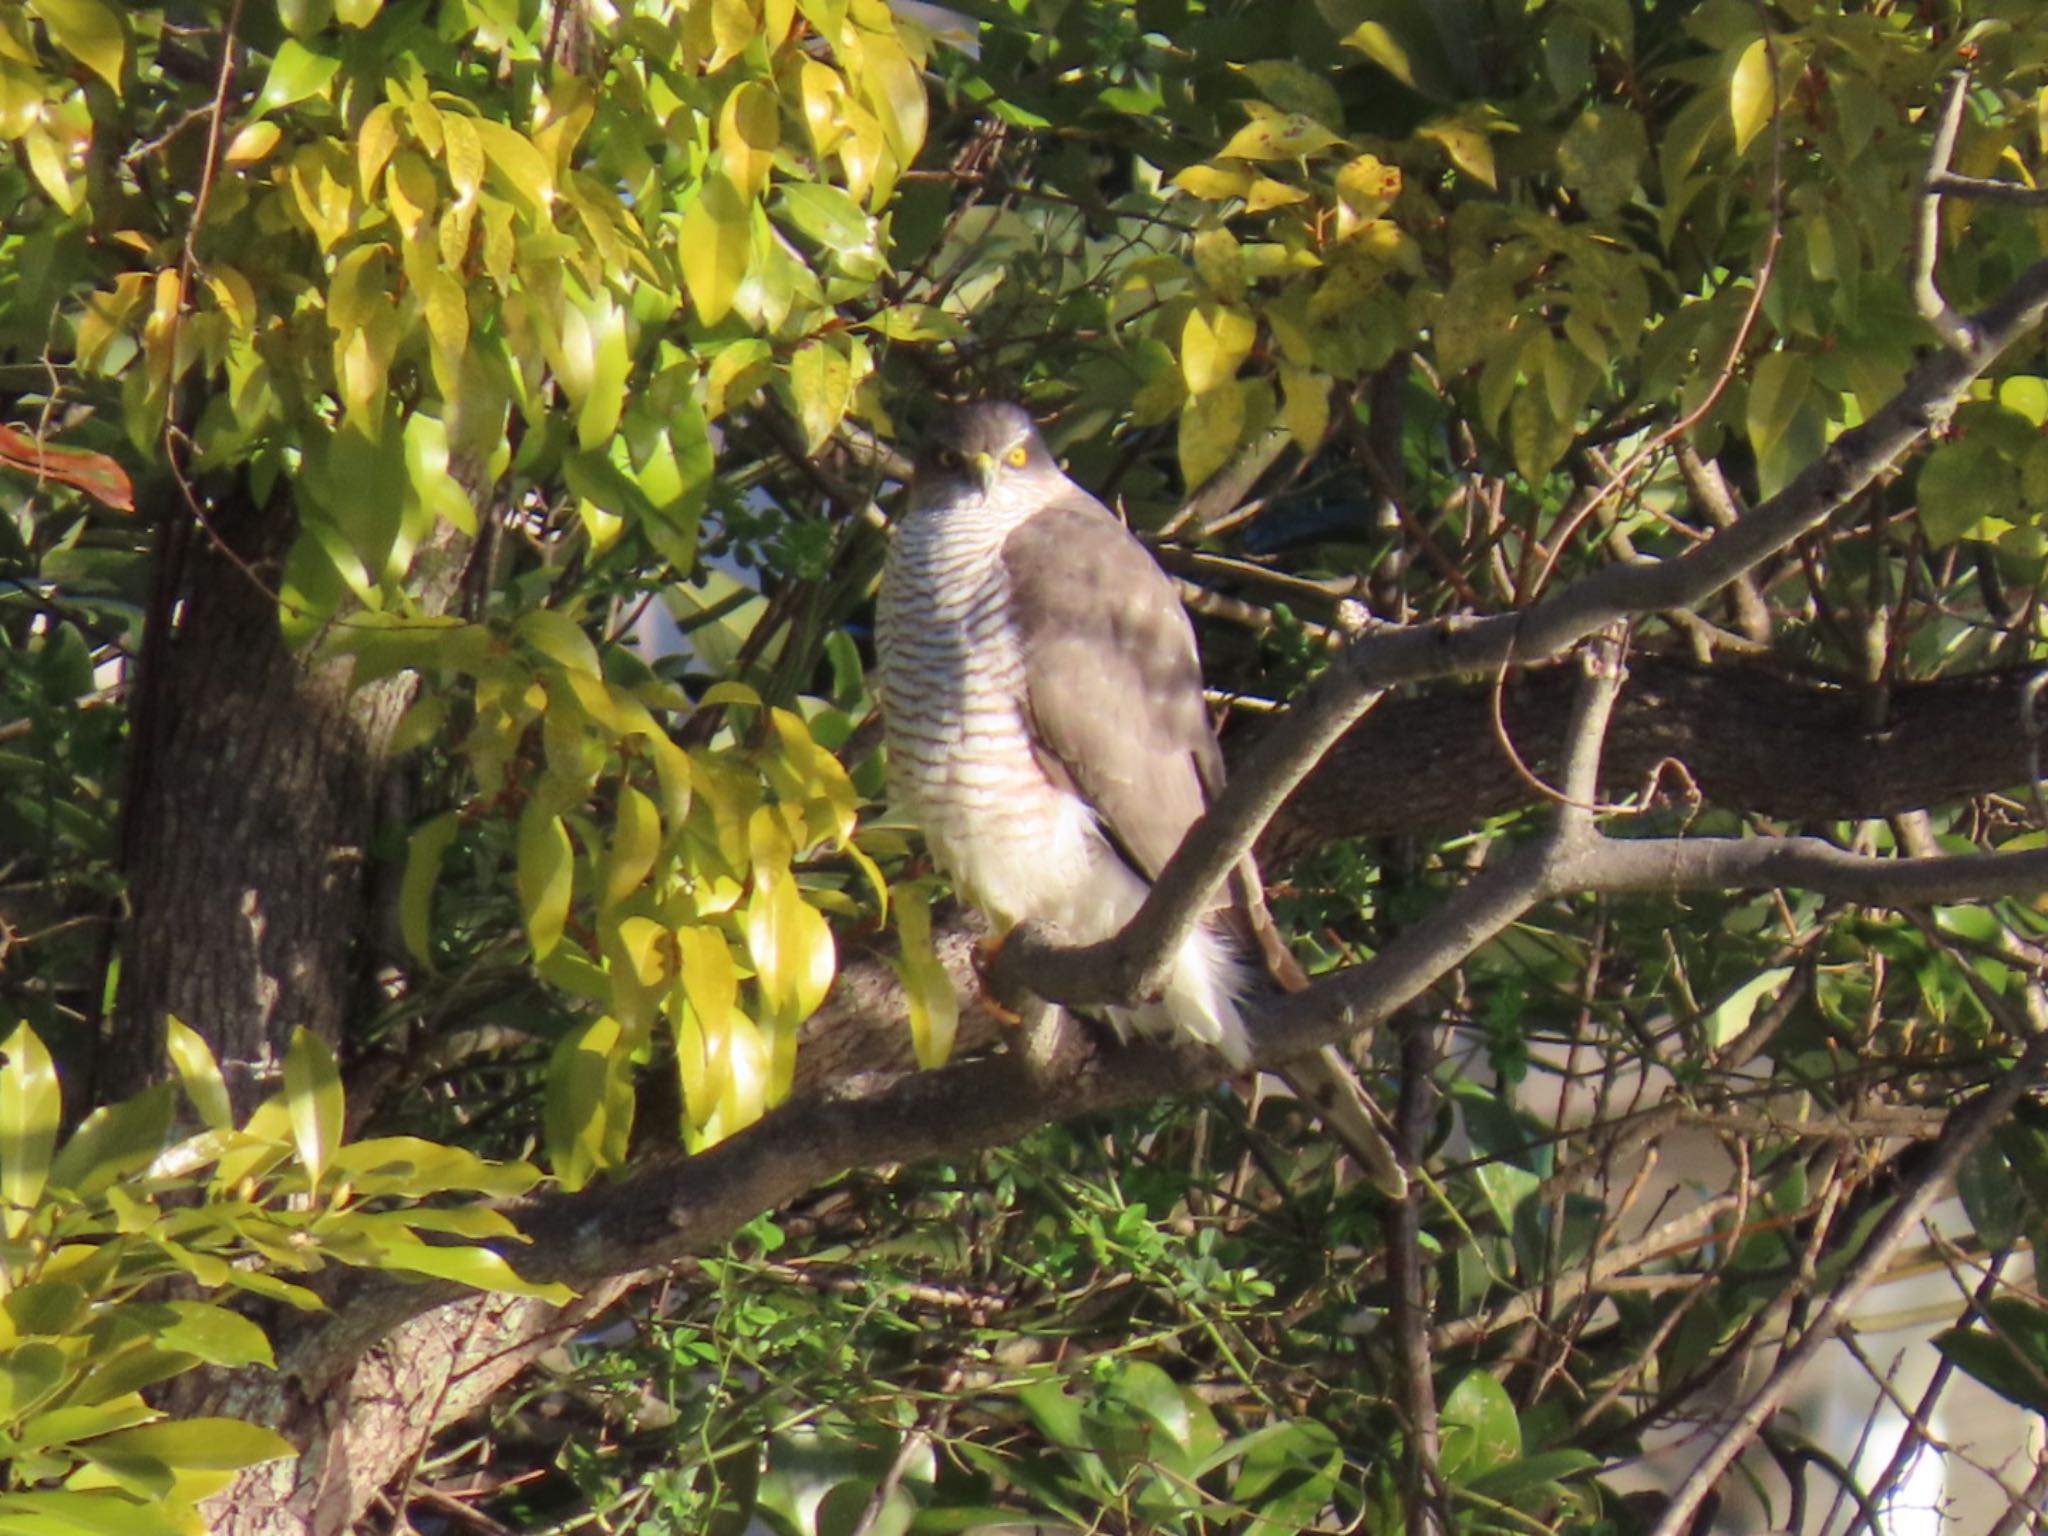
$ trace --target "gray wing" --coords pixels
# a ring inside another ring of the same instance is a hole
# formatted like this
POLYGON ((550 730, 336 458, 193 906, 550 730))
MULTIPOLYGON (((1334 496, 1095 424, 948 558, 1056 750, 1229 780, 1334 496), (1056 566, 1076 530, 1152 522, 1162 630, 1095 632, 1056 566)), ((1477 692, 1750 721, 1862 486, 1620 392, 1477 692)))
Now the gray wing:
POLYGON ((1224 778, 1221 754, 1207 713, 1193 631, 1173 584, 1148 553, 1107 509, 1070 485, 1063 496, 1016 527, 1003 546, 1012 612, 1022 646, 1034 750, 1050 774, 1070 785, 1091 807, 1123 855, 1147 880, 1156 876, 1224 778))

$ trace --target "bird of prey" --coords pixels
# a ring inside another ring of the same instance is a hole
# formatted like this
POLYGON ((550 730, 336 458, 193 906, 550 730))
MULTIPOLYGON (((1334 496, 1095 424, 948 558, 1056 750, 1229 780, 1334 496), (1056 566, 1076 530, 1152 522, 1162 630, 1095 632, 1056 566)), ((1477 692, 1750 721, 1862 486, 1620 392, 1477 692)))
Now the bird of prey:
MULTIPOLYGON (((937 861, 1000 931, 1026 919, 1052 922, 1076 943, 1108 939, 1127 925, 1159 872, 1224 782, 1223 758, 1207 712, 1193 629, 1171 581, 1116 516, 1060 470, 1025 410, 1006 402, 979 402, 955 409, 936 427, 919 459, 882 579, 878 617, 879 680, 893 796, 920 826, 937 861)), ((1117 1029, 1185 1034, 1215 1049, 1234 1069, 1247 1066, 1251 1052, 1238 1001, 1257 983, 1241 940, 1271 932, 1248 860, 1179 955, 1160 998, 1111 1015, 1117 1029)), ((1383 1188, 1397 1188, 1401 1174, 1366 1113, 1356 1082, 1333 1053, 1289 1063, 1289 1077, 1383 1188)), ((1293 965, 1277 943, 1266 946, 1268 965, 1293 965)))

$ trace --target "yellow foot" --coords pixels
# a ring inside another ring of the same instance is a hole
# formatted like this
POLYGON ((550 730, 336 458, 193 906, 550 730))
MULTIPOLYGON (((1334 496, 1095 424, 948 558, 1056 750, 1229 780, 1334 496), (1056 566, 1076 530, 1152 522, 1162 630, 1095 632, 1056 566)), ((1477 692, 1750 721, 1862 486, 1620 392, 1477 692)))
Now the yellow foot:
POLYGON ((998 1000, 988 981, 988 976, 1007 938, 1006 934, 975 941, 972 951, 972 962, 979 982, 982 1003, 1000 1024, 1015 1028, 1023 1023, 1021 1015, 998 1000))

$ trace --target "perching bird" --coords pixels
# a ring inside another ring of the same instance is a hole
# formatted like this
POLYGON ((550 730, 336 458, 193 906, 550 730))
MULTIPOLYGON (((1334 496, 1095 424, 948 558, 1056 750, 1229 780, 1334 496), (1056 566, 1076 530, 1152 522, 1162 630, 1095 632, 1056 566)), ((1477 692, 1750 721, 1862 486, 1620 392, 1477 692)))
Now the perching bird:
MULTIPOLYGON (((877 636, 892 793, 922 829, 937 862, 1001 930, 1025 920, 1049 921, 1083 944, 1113 937, 1137 911, 1155 877, 1224 782, 1223 759, 1207 711, 1193 629, 1169 578, 1111 512, 1061 471, 1025 411, 1012 403, 982 402, 955 409, 938 425, 919 461, 881 583, 877 636)), ((1256 983, 1240 937, 1271 931, 1248 866, 1182 950, 1160 999, 1110 1014, 1119 1031, 1181 1032, 1212 1047, 1235 1069, 1251 1058, 1238 1000, 1256 983)), ((1340 1058, 1333 1052, 1288 1063, 1288 1076, 1384 1189, 1398 1189, 1402 1177, 1340 1058)))

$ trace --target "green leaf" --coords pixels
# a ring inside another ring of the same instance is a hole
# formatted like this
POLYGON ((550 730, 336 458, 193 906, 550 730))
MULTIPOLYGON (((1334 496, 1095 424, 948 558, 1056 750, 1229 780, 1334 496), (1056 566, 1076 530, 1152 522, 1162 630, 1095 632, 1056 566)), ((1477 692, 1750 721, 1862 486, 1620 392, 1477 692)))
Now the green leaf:
POLYGON ((0 1425, 8 1425, 23 1417, 54 1392, 70 1376, 66 1354, 58 1345, 43 1341, 27 1341, 0 1353, 0 1425))
POLYGON ((329 1045, 307 1028, 295 1028, 283 1065, 284 1095, 296 1147, 310 1179, 317 1185, 342 1136, 344 1120, 344 1092, 337 1061, 329 1045))
POLYGON ((1920 466, 1917 484, 1919 518, 1930 542, 1940 547, 1972 534, 1988 519, 2018 521, 2020 497, 2019 471, 1992 442, 1977 436, 1936 445, 1920 466))
POLYGON ((224 1307, 198 1301, 178 1301, 133 1303, 119 1309, 122 1319, 146 1328, 160 1347, 182 1351, 211 1364, 232 1368, 255 1364, 272 1366, 275 1362, 267 1336, 256 1323, 224 1307))
POLYGON ((1738 61, 1729 82, 1729 108, 1737 154, 1744 152, 1754 137, 1769 124, 1775 107, 1775 93, 1770 64, 1770 46, 1764 38, 1758 37, 1747 46, 1738 61))
POLYGON ((339 58, 317 54, 295 39, 286 39, 279 48, 255 106, 259 114, 275 111, 317 95, 324 96, 340 66, 339 58))
POLYGON ((21 1235, 46 1185, 61 1109, 61 1092, 53 1060, 38 1036, 23 1022, 0 1046, 6 1060, 0 1066, 0 1204, 0 1235, 11 1238, 21 1235))
POLYGON ((171 1125, 175 1090, 167 1083, 157 1083, 124 1102, 95 1109, 79 1126, 50 1165, 49 1185, 83 1195, 96 1194, 116 1179, 146 1167, 162 1149, 171 1125))
POLYGON ((1521 1457, 1522 1437, 1512 1398, 1491 1373, 1482 1368, 1470 1371, 1446 1397, 1440 1415, 1443 1432, 1442 1468, 1446 1477, 1460 1484, 1472 1477, 1507 1465, 1521 1457))
POLYGON ((1772 350, 1756 360, 1748 390, 1745 427, 1758 459, 1767 457, 1787 431, 1811 387, 1812 376, 1811 363, 1804 353, 1772 350))
POLYGON ((1976 1329, 1959 1327, 1946 1330, 1933 1338, 1936 1349, 1980 1383, 2019 1406, 2048 1416, 2048 1354, 2023 1349, 2018 1338, 1976 1329))
POLYGON ((561 816, 552 813, 538 796, 528 802, 520 817, 517 835, 517 889, 522 916, 536 960, 546 958, 560 942, 569 907, 573 883, 573 850, 561 816))
POLYGON ((233 1111, 225 1080, 205 1039, 175 1016, 168 1016, 166 1026, 167 1052, 193 1107, 211 1129, 224 1130, 233 1127, 233 1111))
POLYGON ((104 0, 30 0, 30 10, 42 19, 57 47, 86 65, 119 95, 122 89, 122 73, 125 54, 125 35, 118 10, 104 0))
POLYGON ((408 840, 406 862, 401 879, 398 906, 399 930, 409 952, 423 964, 432 967, 432 902, 446 851, 461 828, 460 813, 451 811, 436 817, 416 829, 408 840))

